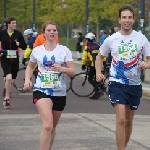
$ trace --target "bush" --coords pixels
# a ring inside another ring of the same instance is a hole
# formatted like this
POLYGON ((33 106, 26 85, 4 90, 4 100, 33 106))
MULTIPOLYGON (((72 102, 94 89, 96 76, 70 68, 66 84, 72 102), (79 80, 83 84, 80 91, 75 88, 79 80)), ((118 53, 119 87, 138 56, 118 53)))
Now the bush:
POLYGON ((59 43, 62 45, 67 46, 71 51, 75 51, 76 49, 77 38, 69 38, 68 41, 68 47, 67 45, 67 38, 65 37, 59 37, 59 43))

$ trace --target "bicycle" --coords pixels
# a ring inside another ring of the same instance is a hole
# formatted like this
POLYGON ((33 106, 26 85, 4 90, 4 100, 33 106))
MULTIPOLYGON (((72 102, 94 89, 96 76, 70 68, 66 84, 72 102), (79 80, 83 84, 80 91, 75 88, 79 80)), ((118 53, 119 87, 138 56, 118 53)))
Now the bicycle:
POLYGON ((70 91, 71 89, 71 83, 72 77, 71 77, 67 75, 66 76, 66 92, 70 91))
MULTIPOLYGON (((86 70, 87 71, 79 73, 74 76, 71 81, 71 89, 74 94, 80 97, 87 97, 93 94, 94 90, 93 86, 89 83, 88 78, 89 67, 87 65, 86 70)), ((109 75, 109 72, 110 64, 106 64, 104 68, 103 66, 103 71, 101 72, 105 75, 106 79, 107 79, 108 79, 109 75)), ((102 81, 98 83, 98 85, 103 92, 104 94, 104 92, 107 93, 106 87, 105 86, 105 82, 106 80, 104 81, 102 81)))

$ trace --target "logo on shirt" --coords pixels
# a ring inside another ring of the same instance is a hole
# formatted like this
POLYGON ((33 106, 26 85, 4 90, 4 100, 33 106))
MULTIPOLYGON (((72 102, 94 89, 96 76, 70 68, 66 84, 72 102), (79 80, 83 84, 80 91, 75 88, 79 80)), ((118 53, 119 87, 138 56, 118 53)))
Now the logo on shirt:
POLYGON ((45 55, 43 59, 43 64, 44 68, 48 71, 49 70, 51 70, 52 66, 55 62, 55 57, 53 55, 49 61, 46 55, 45 55))

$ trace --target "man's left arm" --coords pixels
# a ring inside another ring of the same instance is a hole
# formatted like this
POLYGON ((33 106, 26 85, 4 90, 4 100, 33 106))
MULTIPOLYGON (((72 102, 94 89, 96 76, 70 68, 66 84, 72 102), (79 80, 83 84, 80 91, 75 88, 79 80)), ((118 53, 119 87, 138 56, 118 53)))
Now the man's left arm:
POLYGON ((25 50, 27 47, 27 45, 25 41, 23 35, 22 37, 22 33, 19 38, 20 39, 17 39, 19 43, 19 45, 18 45, 21 49, 25 50))
POLYGON ((148 56, 146 57, 147 61, 146 59, 147 69, 150 69, 150 56, 148 56))
POLYGON ((143 50, 143 54, 146 58, 146 61, 143 61, 139 63, 139 67, 143 69, 150 69, 150 43, 146 38, 145 46, 144 44, 143 50))

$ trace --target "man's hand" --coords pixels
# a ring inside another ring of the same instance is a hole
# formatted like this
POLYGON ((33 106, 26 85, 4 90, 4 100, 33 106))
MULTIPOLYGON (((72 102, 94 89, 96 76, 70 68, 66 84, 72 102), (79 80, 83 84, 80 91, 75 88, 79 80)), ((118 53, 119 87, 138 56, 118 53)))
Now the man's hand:
POLYGON ((96 81, 99 82, 106 79, 106 77, 102 74, 96 74, 96 81))
POLYGON ((0 58, 3 54, 4 53, 0 53, 0 58))
POLYGON ((18 43, 17 38, 15 41, 17 46, 19 46, 19 41, 18 43))
POLYGON ((146 62, 143 61, 139 63, 138 66, 143 69, 148 69, 149 67, 146 62))
POLYGON ((86 65, 82 65, 81 69, 84 70, 86 69, 86 65))

